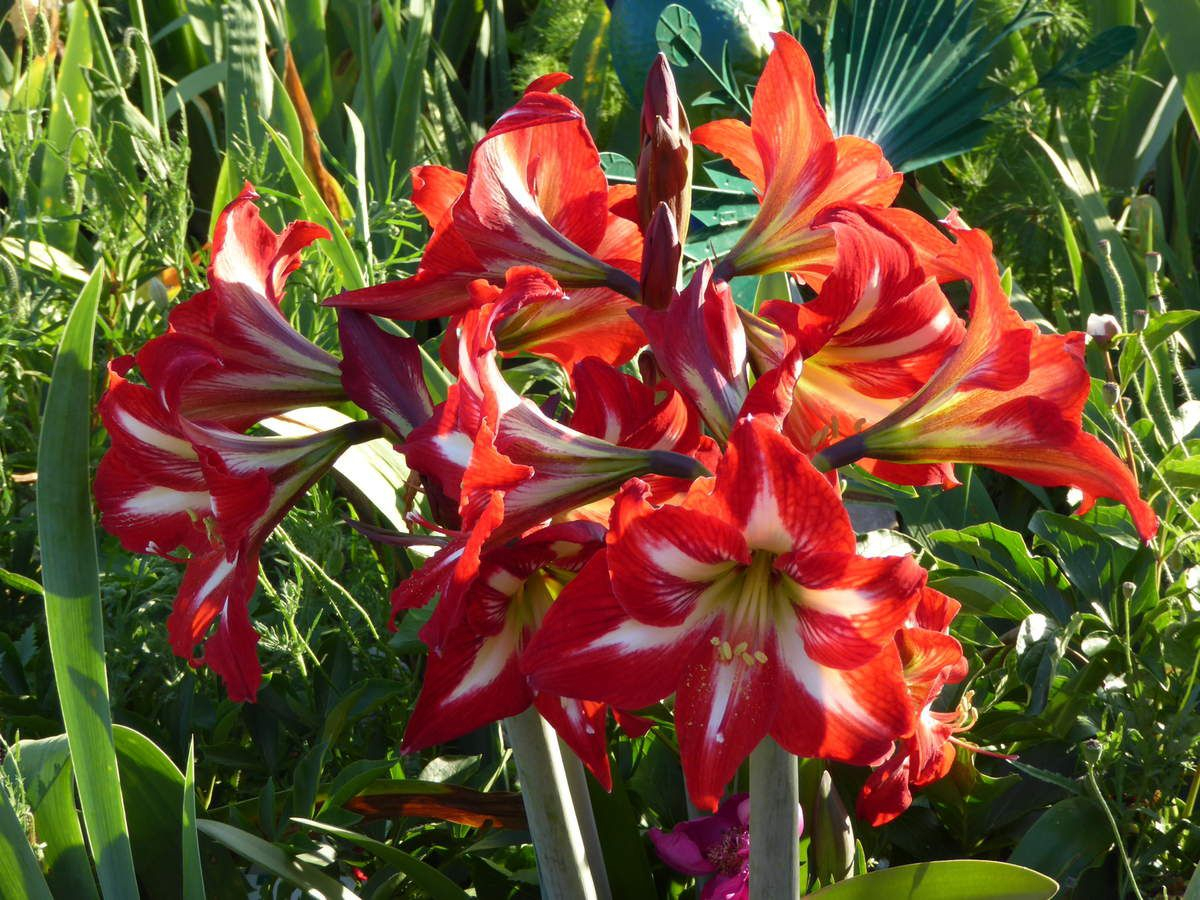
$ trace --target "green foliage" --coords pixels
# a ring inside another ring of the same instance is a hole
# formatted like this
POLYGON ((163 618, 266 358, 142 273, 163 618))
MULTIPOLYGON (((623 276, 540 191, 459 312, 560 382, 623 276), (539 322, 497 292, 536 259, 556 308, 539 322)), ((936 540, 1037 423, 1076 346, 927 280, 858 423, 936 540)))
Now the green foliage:
MULTIPOLYGON (((407 199, 407 166, 428 161, 462 168, 474 141, 535 74, 559 68, 577 77, 564 90, 582 105, 603 146, 636 153, 636 119, 613 66, 613 19, 603 3, 500 0, 205 2, 161 0, 107 6, 76 0, 58 20, 0 29, 0 268, 7 304, 0 332, 0 728, 7 749, 0 784, 0 884, 27 896, 245 896, 247 877, 262 896, 299 886, 339 896, 362 871, 358 895, 537 897, 533 857, 521 827, 472 827, 479 802, 511 802, 512 761, 495 728, 415 757, 396 752, 423 665, 417 611, 386 632, 389 589, 413 563, 399 550, 374 546, 343 522, 395 527, 412 504, 401 471, 382 472, 371 497, 322 481, 266 544, 254 613, 267 680, 257 707, 231 705, 210 677, 174 659, 164 632, 179 568, 161 560, 130 556, 103 534, 96 553, 85 482, 104 446, 88 415, 107 360, 134 350, 161 329, 170 303, 200 288, 211 222, 245 176, 256 180, 269 221, 313 218, 335 234, 290 282, 285 312, 322 347, 335 346, 335 318, 315 301, 336 291, 412 271, 428 231, 407 199), (284 44, 289 45, 313 121, 287 87, 284 44), (381 805, 416 796, 438 804, 435 816, 381 805)), ((871 830, 844 810, 865 776, 835 766, 812 783, 806 856, 873 873, 825 888, 821 896, 881 896, 950 878, 957 897, 986 896, 1048 896, 1046 880, 998 862, 1009 860, 1061 881, 1064 897, 1183 895, 1200 852, 1197 830, 1200 476, 1197 239, 1200 187, 1191 3, 978 0, 973 4, 786 3, 791 24, 812 47, 827 43, 825 82, 839 130, 875 136, 911 174, 906 206, 943 201, 991 232, 1030 313, 1058 330, 1083 329, 1089 312, 1118 314, 1125 328, 1111 346, 1086 350, 1096 386, 1085 413, 1092 429, 1131 462, 1164 523, 1155 545, 1140 547, 1122 511, 1105 503, 1077 519, 1065 494, 966 469, 956 492, 893 490, 860 474, 849 491, 898 515, 897 529, 931 570, 931 584, 964 604, 955 632, 969 652, 972 676, 949 701, 971 700, 980 717, 966 739, 1016 760, 967 753, 894 824, 871 830), (871 5, 890 9, 870 27, 853 28, 871 5)), ((594 797, 612 882, 628 896, 682 896, 693 889, 655 860, 639 833, 687 818, 670 717, 652 708, 653 730, 637 740, 614 736, 616 792, 594 797)), ((690 236, 692 252, 734 240, 755 207, 747 183, 709 165, 690 236)), ((708 97, 689 111, 694 121, 745 104, 754 73, 722 60, 723 37, 696 15, 708 97)), ((559 373, 530 366, 512 373, 543 393, 560 392, 559 373)), ((632 177, 627 157, 606 158, 613 181, 632 177)), ((439 332, 423 324, 416 335, 435 357, 439 332)), ((738 301, 751 306, 760 286, 748 278, 738 301)))

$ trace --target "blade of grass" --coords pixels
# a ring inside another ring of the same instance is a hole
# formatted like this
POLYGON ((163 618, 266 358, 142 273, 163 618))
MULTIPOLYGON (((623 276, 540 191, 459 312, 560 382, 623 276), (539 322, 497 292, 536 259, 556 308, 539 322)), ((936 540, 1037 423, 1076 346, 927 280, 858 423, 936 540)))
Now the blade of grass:
POLYGON ((197 826, 194 743, 189 740, 188 757, 185 773, 182 814, 183 890, 183 900, 205 900, 206 895, 199 844, 199 834, 197 826))
POLYGON ((89 479, 90 393, 93 336, 98 305, 104 290, 104 267, 100 263, 91 274, 69 316, 54 367, 39 442, 37 508, 49 644, 58 695, 69 742, 81 808, 104 897, 137 897, 138 891, 120 786, 109 704, 97 556, 90 503, 89 479))

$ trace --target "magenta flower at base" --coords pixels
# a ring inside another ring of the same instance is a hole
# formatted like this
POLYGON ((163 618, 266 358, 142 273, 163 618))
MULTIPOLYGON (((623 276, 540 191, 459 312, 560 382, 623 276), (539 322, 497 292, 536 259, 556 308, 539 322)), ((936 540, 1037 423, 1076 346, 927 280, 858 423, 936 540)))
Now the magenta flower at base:
POLYGON ((662 861, 671 868, 683 874, 700 877, 711 876, 700 893, 700 900, 745 900, 749 897, 750 821, 750 801, 748 793, 741 793, 729 797, 722 801, 715 813, 679 823, 669 833, 653 827, 648 835, 662 861))

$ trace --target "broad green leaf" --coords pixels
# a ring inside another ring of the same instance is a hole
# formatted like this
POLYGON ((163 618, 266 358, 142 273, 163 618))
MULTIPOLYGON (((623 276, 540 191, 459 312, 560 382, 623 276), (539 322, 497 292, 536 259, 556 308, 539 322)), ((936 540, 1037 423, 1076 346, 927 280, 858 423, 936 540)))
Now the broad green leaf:
POLYGON ((147 737, 132 729, 118 725, 113 730, 121 774, 121 787, 127 813, 136 869, 143 884, 153 884, 164 896, 180 896, 182 892, 182 839, 183 775, 165 753, 147 737))
POLYGON ((1058 891, 1058 884, 1042 874, 1017 865, 983 860, 952 860, 916 864, 884 869, 834 884, 807 896, 824 900, 902 900, 907 897, 913 900, 1050 900, 1058 891))
POLYGON ((1105 814, 1091 797, 1070 797, 1052 806, 1026 832, 1010 857, 1010 863, 1026 866, 1058 879, 1074 879, 1091 866, 1100 863, 1112 847, 1113 839, 1105 814))
POLYGON ((74 250, 78 228, 77 216, 82 208, 84 178, 73 171, 85 162, 87 154, 86 137, 75 132, 87 130, 91 123, 93 100, 85 75, 92 62, 92 31, 89 20, 92 13, 83 3, 76 3, 67 8, 68 32, 53 95, 42 163, 40 189, 40 212, 43 217, 45 233, 50 243, 70 253, 74 250), (64 190, 64 181, 71 179, 73 187, 71 191, 64 190))
POLYGON ((254 835, 228 824, 202 818, 197 824, 199 831, 246 859, 312 895, 330 900, 356 900, 355 894, 335 879, 309 864, 295 859, 284 851, 254 835))
POLYGON ((588 779, 589 794, 609 880, 614 896, 632 900, 653 900, 656 896, 653 879, 639 825, 640 813, 632 801, 621 773, 617 766, 612 773, 612 790, 606 792, 592 779, 588 779))
POLYGON ((18 745, 17 752, 6 759, 4 767, 10 777, 18 774, 24 787, 25 801, 32 810, 37 838, 44 846, 42 850, 42 867, 51 890, 58 896, 84 899, 98 896, 76 806, 68 743, 65 734, 41 740, 24 740, 18 745))
POLYGON ((303 818, 292 818, 295 823, 345 840, 371 853, 379 860, 405 874, 411 882, 432 900, 465 900, 470 896, 440 871, 409 854, 396 848, 355 832, 332 825, 303 818))
POLYGON ((138 890, 121 794, 108 694, 103 625, 89 487, 89 437, 91 430, 92 341, 97 310, 104 286, 104 267, 101 262, 93 272, 69 315, 54 368, 39 442, 37 508, 48 633, 53 669, 87 833, 102 890, 106 897, 135 897, 138 890))
POLYGON ((1126 339, 1119 362, 1119 367, 1122 385, 1127 384, 1129 379, 1146 360, 1146 352, 1152 353, 1173 335, 1200 319, 1200 310, 1174 310, 1156 316, 1148 323, 1138 339, 1126 339))
POLYGON ((1196 52, 1200 44, 1200 0, 1142 0, 1142 4, 1162 44, 1172 68, 1181 85, 1184 101, 1196 132, 1200 135, 1200 53, 1196 52))
POLYGON ((25 830, 10 802, 7 790, 0 785, 0 894, 6 897, 19 898, 23 900, 54 900, 29 841, 25 830))

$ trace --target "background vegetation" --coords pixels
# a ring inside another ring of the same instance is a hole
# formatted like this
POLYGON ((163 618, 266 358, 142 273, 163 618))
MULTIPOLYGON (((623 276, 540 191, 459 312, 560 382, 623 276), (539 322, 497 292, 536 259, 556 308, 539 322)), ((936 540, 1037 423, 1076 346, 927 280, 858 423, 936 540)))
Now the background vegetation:
MULTIPOLYGON (((865 771, 805 771, 809 876, 816 885, 868 867, 957 856, 1012 860, 1054 876, 1072 897, 1183 896, 1200 855, 1194 812, 1200 785, 1200 550, 1200 409, 1194 345, 1200 308, 1195 241, 1200 225, 1200 10, 1198 0, 911 0, 889 3, 787 0, 787 21, 823 63, 832 118, 840 130, 874 138, 910 176, 901 203, 935 216, 952 206, 992 234, 1024 315, 1053 330, 1083 329, 1091 312, 1116 315, 1124 336, 1088 351, 1096 383, 1087 417, 1131 462, 1165 523, 1154 547, 1142 548, 1115 506, 1071 519, 1066 496, 975 471, 956 492, 902 492, 859 477, 851 490, 897 514, 896 532, 918 549, 935 585, 965 604, 956 631, 971 656, 976 743, 1020 756, 1014 761, 969 756, 895 824, 873 831, 846 815, 865 771)), ((39 544, 38 484, 85 436, 92 465, 106 446, 96 423, 60 416, 81 393, 46 396, 60 342, 82 362, 75 380, 98 397, 105 360, 132 351, 163 328, 170 303, 201 288, 213 215, 250 179, 275 225, 303 216, 344 232, 291 280, 287 308, 302 332, 332 348, 334 318, 314 301, 337 291, 413 271, 426 231, 408 198, 407 168, 421 161, 463 167, 472 144, 535 74, 562 68, 575 77, 563 90, 585 110, 614 179, 628 176, 637 141, 636 106, 624 89, 647 61, 611 37, 623 27, 654 31, 661 4, 580 0, 132 0, 126 2, 16 2, 0 33, 0 270, 6 303, 0 321, 0 723, 5 759, 0 821, 23 827, 57 897, 96 895, 60 736, 77 686, 55 679, 43 595, 70 596, 50 562, 92 540, 78 497, 44 494, 39 544), (66 317, 96 304, 95 334, 66 317)), ((232 705, 209 674, 190 670, 170 653, 165 627, 178 567, 130 554, 99 532, 98 571, 107 673, 135 871, 144 896, 193 896, 201 867, 209 896, 286 896, 288 883, 332 892, 332 878, 370 897, 536 896, 532 850, 524 841, 508 756, 494 728, 419 758, 396 755, 422 663, 418 611, 387 632, 387 592, 411 561, 362 537, 346 520, 386 523, 408 499, 327 478, 288 517, 266 548, 254 612, 267 679, 257 705, 232 705)), ((680 67, 693 121, 738 111, 758 65, 753 41, 712 26, 723 4, 708 0, 680 30, 657 33, 680 67)), ((603 833, 674 823, 687 816, 669 728, 617 744, 617 790, 595 797, 603 833)), ((697 177, 709 187, 691 241, 730 242, 754 204, 745 184, 709 160, 697 177)), ((643 844, 614 845, 613 884, 621 897, 692 896, 693 888, 661 866, 643 844)), ((121 875, 87 823, 101 885, 121 875)), ((737 292, 752 304, 756 283, 737 292)))

